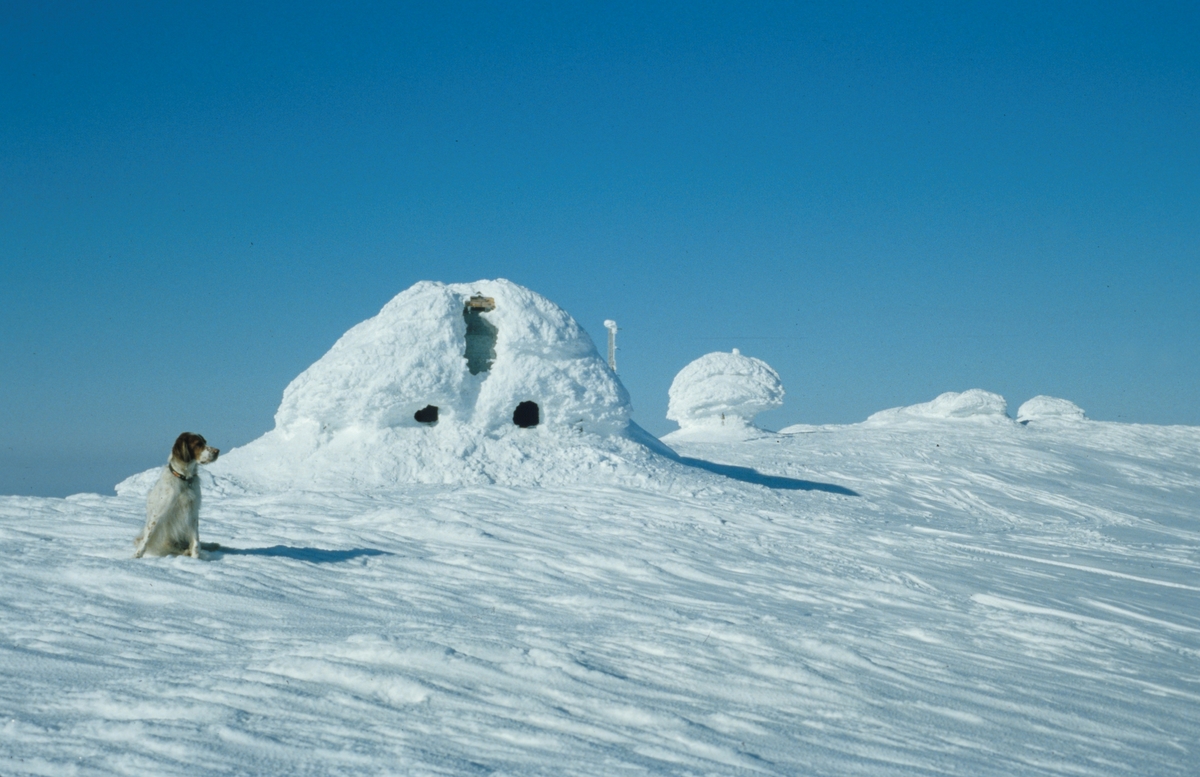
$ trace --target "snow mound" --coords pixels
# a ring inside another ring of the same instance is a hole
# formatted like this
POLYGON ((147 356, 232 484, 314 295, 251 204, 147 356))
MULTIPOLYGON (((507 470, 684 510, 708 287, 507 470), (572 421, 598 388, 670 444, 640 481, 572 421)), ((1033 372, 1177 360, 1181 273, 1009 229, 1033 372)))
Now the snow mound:
MULTIPOLYGON (((504 279, 466 284, 419 283, 395 297, 375 316, 348 330, 326 354, 286 386, 273 429, 252 443, 229 452, 207 469, 217 493, 280 488, 378 488, 410 483, 535 484, 568 483, 589 474, 638 477, 668 450, 631 422, 629 393, 599 355, 589 336, 569 314, 542 296, 504 279)), ((119 492, 141 487, 145 473, 120 484, 119 492)))
POLYGON ((718 352, 706 354, 687 365, 676 376, 669 390, 668 419, 678 422, 683 433, 700 430, 720 434, 722 427, 729 436, 741 436, 752 428, 753 419, 758 413, 778 407, 783 403, 784 389, 778 373, 763 360, 743 355, 735 348, 732 353, 718 352))
POLYGON ((1016 420, 1025 425, 1031 421, 1084 421, 1086 417, 1083 409, 1069 400, 1043 395, 1039 395, 1025 402, 1019 407, 1016 420))
POLYGON ((1002 396, 980 389, 973 389, 963 392, 946 392, 929 402, 889 409, 875 413, 867 419, 867 423, 885 423, 913 419, 948 419, 1007 420, 1007 402, 1002 396))

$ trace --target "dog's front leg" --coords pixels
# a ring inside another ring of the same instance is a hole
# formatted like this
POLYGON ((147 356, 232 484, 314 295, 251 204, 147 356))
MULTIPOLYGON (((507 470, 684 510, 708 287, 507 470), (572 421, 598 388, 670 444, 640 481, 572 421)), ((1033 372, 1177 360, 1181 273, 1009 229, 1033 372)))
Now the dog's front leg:
POLYGON ((145 552, 147 545, 158 521, 151 521, 145 528, 142 533, 135 540, 135 558, 142 558, 145 552))
POLYGON ((195 499, 188 514, 188 547, 187 554, 193 558, 200 559, 199 516, 200 500, 198 490, 195 499))

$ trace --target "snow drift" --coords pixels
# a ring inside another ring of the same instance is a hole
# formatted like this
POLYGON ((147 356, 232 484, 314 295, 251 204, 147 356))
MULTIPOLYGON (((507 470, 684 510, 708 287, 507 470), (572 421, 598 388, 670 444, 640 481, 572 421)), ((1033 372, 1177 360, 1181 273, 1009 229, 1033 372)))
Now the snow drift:
POLYGON ((1007 413, 1007 403, 1003 396, 980 389, 972 389, 962 392, 945 392, 929 402, 884 410, 869 416, 865 423, 872 424, 880 424, 919 419, 937 420, 948 419, 969 419, 975 421, 1010 422, 1007 413))
POLYGON ((1087 420, 1082 408, 1069 400, 1043 395, 1039 395, 1023 403, 1018 410, 1017 419, 1019 423, 1027 424, 1031 421, 1058 421, 1073 422, 1087 420))

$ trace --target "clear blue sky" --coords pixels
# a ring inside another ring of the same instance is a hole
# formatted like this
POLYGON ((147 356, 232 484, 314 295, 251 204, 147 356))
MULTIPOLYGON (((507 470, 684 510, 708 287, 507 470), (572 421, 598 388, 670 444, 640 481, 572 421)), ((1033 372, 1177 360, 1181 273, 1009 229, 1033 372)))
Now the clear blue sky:
POLYGON ((108 492, 123 476, 160 463, 180 430, 197 431, 227 449, 268 431, 284 386, 347 330, 415 281, 508 277, 562 304, 602 345, 605 317, 620 322, 620 369, 643 427, 665 434, 666 391, 677 370, 703 353, 737 347, 774 365, 789 391, 784 408, 759 418, 766 425, 860 421, 872 412, 978 386, 1007 396, 1011 408, 1042 392, 1077 401, 1094 419, 1200 425, 1200 4, 812 4, 530 4, 80 3, 0 1, 0 493, 108 492))

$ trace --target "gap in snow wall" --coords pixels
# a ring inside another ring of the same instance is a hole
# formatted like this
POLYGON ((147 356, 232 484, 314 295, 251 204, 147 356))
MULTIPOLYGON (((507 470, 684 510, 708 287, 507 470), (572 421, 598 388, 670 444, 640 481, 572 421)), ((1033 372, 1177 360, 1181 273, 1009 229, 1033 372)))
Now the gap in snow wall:
POLYGON ((466 324, 465 347, 465 355, 469 372, 473 375, 489 371, 496 357, 497 327, 484 318, 484 313, 495 309, 494 299, 476 295, 466 302, 463 313, 466 324))

